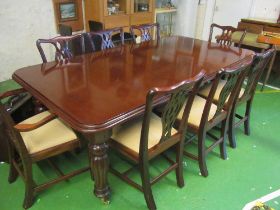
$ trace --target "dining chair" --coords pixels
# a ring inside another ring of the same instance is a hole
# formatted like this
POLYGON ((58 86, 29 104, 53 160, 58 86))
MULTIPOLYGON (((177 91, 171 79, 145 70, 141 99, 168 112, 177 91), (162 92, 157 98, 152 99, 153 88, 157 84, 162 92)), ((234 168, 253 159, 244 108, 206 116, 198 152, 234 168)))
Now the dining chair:
POLYGON ((110 29, 87 33, 89 38, 91 41, 92 48, 96 50, 96 51, 101 50, 103 50, 113 48, 115 47, 115 44, 119 44, 123 45, 124 43, 124 36, 123 29, 119 27, 117 28, 110 29), (119 34, 120 38, 120 42, 113 42, 112 37, 115 34, 119 34))
POLYGON ((237 44, 239 48, 240 47, 241 47, 243 41, 246 34, 246 30, 242 30, 235 28, 231 26, 221 26, 217 24, 213 23, 212 23, 210 27, 210 32, 208 40, 208 42, 211 42, 212 40, 213 32, 216 27, 220 32, 221 30, 221 34, 215 36, 216 42, 221 45, 230 46, 231 46, 233 42, 232 40, 232 36, 234 32, 238 31, 242 31, 243 33, 239 40, 237 44))
POLYGON ((104 28, 103 24, 101 22, 92 20, 89 20, 88 22, 89 28, 91 32, 95 32, 103 30, 104 28))
POLYGON ((83 54, 85 53, 84 38, 81 34, 75 34, 77 35, 65 36, 59 36, 49 39, 39 39, 36 41, 36 45, 41 56, 43 63, 47 63, 47 59, 45 53, 43 49, 42 44, 48 44, 52 45, 55 49, 55 55, 54 57, 56 61, 60 61, 64 59, 68 59, 74 57, 72 56, 83 54))
POLYGON ((63 36, 71 36, 72 34, 72 27, 68 25, 62 24, 58 24, 59 32, 60 35, 63 36))
POLYGON ((125 123, 113 130, 113 134, 110 140, 110 147, 127 158, 132 162, 136 164, 141 176, 141 185, 129 178, 129 172, 131 172, 134 167, 131 168, 124 172, 120 172, 111 165, 111 171, 124 181, 144 193, 145 200, 149 209, 156 209, 156 205, 153 196, 151 186, 174 169, 176 172, 177 186, 184 187, 182 159, 183 144, 186 130, 186 123, 188 119, 189 112, 191 108, 194 97, 197 92, 204 75, 203 71, 193 78, 179 83, 169 87, 155 88, 150 89, 146 96, 146 102, 144 116, 125 123), (158 176, 151 178, 149 171, 150 161, 172 147, 176 147, 176 160, 174 161, 170 158, 167 159, 171 165, 158 176), (166 103, 164 105, 163 112, 161 118, 152 112, 154 105, 159 103, 159 101, 165 99, 166 103), (176 122, 177 115, 186 101, 186 104, 182 118, 184 119, 178 126, 178 130, 174 130, 173 126, 176 122))
MULTIPOLYGON (((88 21, 90 32, 97 32, 103 30, 104 30, 104 26, 103 23, 96 21, 90 20, 88 21)), ((128 42, 133 41, 132 35, 128 32, 124 32, 123 34, 124 40, 124 42, 128 42)), ((121 34, 119 33, 117 33, 112 35, 112 40, 114 43, 117 42, 121 42, 121 34)))
MULTIPOLYGON (((60 170, 51 162, 51 164, 60 176, 56 179, 40 184, 36 184, 32 170, 33 164, 52 157, 79 147, 81 143, 77 138, 74 132, 53 114, 48 111, 43 112, 26 119, 18 124, 15 123, 3 105, 1 101, 0 102, 0 123, 4 133, 8 141, 8 145, 10 169, 8 181, 12 183, 16 181, 18 175, 22 176, 25 186, 25 195, 23 205, 25 209, 30 208, 34 202, 36 193, 37 193, 61 181, 66 180, 89 169, 89 166, 72 172, 68 174, 65 174, 60 170)), ((25 92, 23 88, 10 91, 0 94, 0 100, 11 96, 25 92)))
MULTIPOLYGON (((258 82, 264 70, 267 66, 272 58, 274 51, 274 49, 270 49, 263 53, 257 53, 255 57, 254 58, 253 64, 250 70, 246 76, 246 83, 244 83, 242 87, 238 96, 234 102, 233 108, 230 116, 229 123, 229 141, 230 145, 232 148, 236 148, 236 143, 235 128, 240 126, 243 122, 244 124, 244 132, 246 135, 250 135, 250 116, 252 105, 253 100, 258 82), (237 107, 246 103, 246 108, 245 112, 243 116, 236 113, 237 107), (237 117, 240 121, 234 122, 237 117)), ((221 86, 224 84, 220 85, 221 86)))
POLYGON ((134 43, 136 43, 136 35, 140 34, 140 43, 152 40, 153 38, 153 34, 154 30, 156 30, 155 34, 155 38, 158 42, 160 39, 160 27, 159 23, 153 23, 151 24, 133 25, 130 27, 130 31, 132 35, 134 43))
MULTIPOLYGON (((236 63, 234 67, 222 69, 218 72, 210 85, 210 90, 206 98, 201 97, 197 95, 194 100, 190 114, 188 124, 189 132, 193 134, 191 137, 186 139, 185 144, 194 143, 194 140, 197 140, 197 154, 194 154, 184 149, 184 155, 198 161, 201 175, 207 178, 208 174, 208 171, 206 163, 206 156, 218 145, 220 150, 220 155, 222 159, 227 159, 226 146, 226 141, 229 117, 230 117, 230 112, 236 95, 239 90, 247 72, 251 65, 251 60, 249 61, 236 63), (209 132, 215 127, 221 124, 221 127, 219 137, 209 132), (223 78, 225 80, 225 84, 222 88, 219 94, 217 94, 218 85, 223 78), (206 142, 206 134, 214 142, 209 146, 206 142), (213 102, 216 95, 218 99, 216 103, 213 102)), ((178 120, 183 120, 183 109, 178 116, 178 120)))

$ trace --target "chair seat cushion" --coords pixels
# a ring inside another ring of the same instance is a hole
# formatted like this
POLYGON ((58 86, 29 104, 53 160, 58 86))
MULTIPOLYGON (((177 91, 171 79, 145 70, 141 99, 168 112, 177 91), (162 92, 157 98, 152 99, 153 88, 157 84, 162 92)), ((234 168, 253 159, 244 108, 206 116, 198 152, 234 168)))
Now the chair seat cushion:
MULTIPOLYGON (((270 48, 270 45, 268 44, 258 42, 257 39, 259 34, 253 33, 251 33, 247 32, 242 42, 243 46, 244 45, 250 46, 263 49, 267 49, 270 48)), ((237 31, 232 34, 232 41, 238 44, 241 37, 243 34, 243 32, 239 31, 237 31)))
MULTIPOLYGON (((143 117, 141 117, 127 122, 113 129, 113 134, 111 138, 114 142, 115 141, 125 147, 139 154, 139 150, 141 131, 142 127, 143 117)), ((154 146, 159 143, 159 141, 162 135, 162 127, 161 118, 156 115, 157 114, 152 113, 151 115, 149 131, 148 142, 148 149, 152 148, 154 146)), ((178 132, 174 129, 172 129, 171 132, 172 135, 178 132)))
MULTIPOLYGON (((219 84, 218 85, 217 89, 214 96, 214 100, 216 103, 219 99, 219 96, 222 90, 222 89, 226 83, 228 81, 224 80, 220 80, 219 84)), ((209 93, 211 88, 211 84, 208 85, 201 90, 199 91, 199 95, 205 98, 207 97, 209 93)), ((242 97, 245 90, 243 89, 245 88, 242 88, 239 94, 239 98, 241 98, 242 97)), ((229 98, 228 96, 227 100, 227 102, 229 98)))
MULTIPOLYGON (((30 154, 32 154, 63 144, 72 141, 77 140, 77 138, 74 132, 69 128, 60 120, 56 118, 56 119, 52 120, 49 122, 38 128, 31 131, 25 132, 20 132, 27 149, 30 154)), ((25 120, 18 124, 32 124, 38 122, 50 114, 48 111, 46 111, 29 118, 25 120)))
MULTIPOLYGON (((196 96, 193 103, 189 116, 188 123, 190 125, 193 127, 197 127, 198 128, 200 124, 202 115, 203 113, 206 102, 206 99, 203 98, 199 96, 196 96)), ((208 121, 210 121, 214 116, 216 112, 217 108, 218 107, 214 104, 212 104, 210 110, 208 118, 208 121)), ((181 110, 178 116, 178 119, 181 120, 183 115, 184 110, 186 103, 181 110)))

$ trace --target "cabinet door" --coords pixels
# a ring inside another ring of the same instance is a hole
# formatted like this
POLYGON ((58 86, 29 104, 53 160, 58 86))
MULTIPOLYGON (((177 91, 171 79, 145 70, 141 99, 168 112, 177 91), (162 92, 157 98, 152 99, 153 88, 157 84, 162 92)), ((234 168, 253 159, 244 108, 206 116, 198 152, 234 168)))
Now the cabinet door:
POLYGON ((112 15, 104 17, 104 21, 105 29, 108 29, 116 27, 128 27, 129 25, 129 15, 112 15))
POLYGON ((140 13, 135 13, 130 16, 130 23, 131 25, 135 25, 146 24, 153 23, 154 16, 153 15, 151 12, 142 12, 140 13))
POLYGON ((130 14, 130 0, 103 0, 105 1, 104 6, 104 16, 119 15, 123 15, 130 14))
POLYGON ((153 0, 132 0, 131 3, 132 3, 131 8, 132 13, 136 13, 151 12, 153 11, 153 0))

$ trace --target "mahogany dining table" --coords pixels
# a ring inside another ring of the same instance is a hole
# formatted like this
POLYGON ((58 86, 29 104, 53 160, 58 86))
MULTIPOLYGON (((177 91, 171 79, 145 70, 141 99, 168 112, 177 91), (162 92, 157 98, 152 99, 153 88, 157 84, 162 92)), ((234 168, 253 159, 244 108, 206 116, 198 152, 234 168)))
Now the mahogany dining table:
MULTIPOLYGON (((107 176, 109 167, 108 150, 108 142, 114 127, 144 113, 146 94, 153 87, 160 87, 169 86, 194 76, 202 70, 206 73, 206 81, 211 80, 218 71, 243 60, 252 59, 253 51, 235 47, 219 46, 218 44, 181 36, 171 36, 139 45, 130 43, 108 50, 80 55, 60 62, 50 62, 26 67, 16 70, 12 78, 73 129, 79 137, 87 140, 89 145, 89 155, 91 172, 94 178, 94 194, 106 203, 110 202, 110 189, 107 176)), ((159 98, 158 103, 162 103, 159 98)))

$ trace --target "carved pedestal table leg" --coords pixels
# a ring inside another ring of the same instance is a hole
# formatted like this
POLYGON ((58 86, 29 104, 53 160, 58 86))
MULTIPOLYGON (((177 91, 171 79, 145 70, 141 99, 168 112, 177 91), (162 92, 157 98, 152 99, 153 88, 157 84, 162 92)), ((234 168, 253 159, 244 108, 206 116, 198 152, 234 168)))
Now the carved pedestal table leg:
POLYGON ((108 204, 110 201, 110 189, 108 183, 108 175, 109 163, 107 151, 108 151, 108 140, 112 134, 112 130, 105 130, 105 131, 90 133, 86 133, 82 135, 89 141, 89 156, 90 162, 91 172, 94 178, 95 183, 94 188, 94 194, 103 201, 103 202, 108 204))

